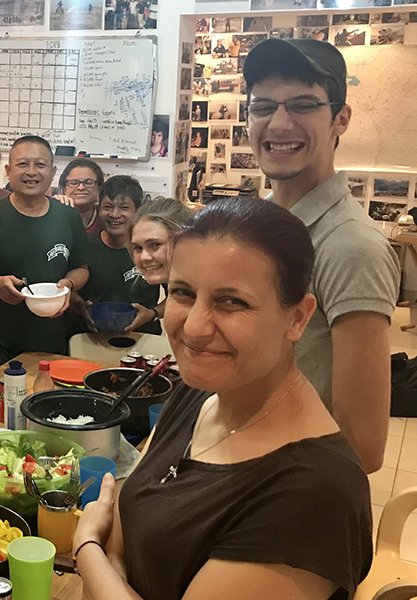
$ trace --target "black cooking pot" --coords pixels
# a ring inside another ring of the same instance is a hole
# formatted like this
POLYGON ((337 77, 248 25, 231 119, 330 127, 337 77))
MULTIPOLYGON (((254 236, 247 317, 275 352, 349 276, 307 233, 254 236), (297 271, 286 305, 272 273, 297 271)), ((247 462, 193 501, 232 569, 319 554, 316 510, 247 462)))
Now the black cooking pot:
POLYGON ((29 429, 56 433, 69 438, 80 444, 86 451, 90 455, 104 456, 116 460, 119 450, 121 423, 129 418, 130 410, 125 402, 118 406, 108 420, 106 416, 115 400, 105 394, 89 390, 69 389, 61 390, 53 389, 48 391, 38 392, 28 397, 21 403, 21 411, 28 420, 29 429), (76 418, 81 415, 94 417, 94 422, 86 425, 71 425, 52 422, 46 419, 56 417, 60 415, 69 418, 76 418))
MULTIPOLYGON (((3 506, 0 506, 0 519, 3 521, 7 520, 9 522, 10 526, 19 528, 22 532, 24 536, 28 536, 32 535, 31 530, 28 524, 20 515, 13 511, 3 506)), ((0 577, 9 578, 9 565, 7 560, 0 563, 0 577)))
MULTIPOLYGON (((144 397, 130 396, 125 400, 131 411, 130 417, 122 423, 122 434, 129 436, 136 436, 141 439, 147 436, 150 432, 148 407, 153 404, 160 403, 164 403, 171 395, 173 388, 172 384, 164 375, 157 375, 147 382, 153 387, 153 395, 144 397)), ((143 370, 132 368, 124 368, 120 367, 97 370, 89 373, 84 378, 84 384, 87 389, 119 395, 143 370), (112 381, 115 374, 118 380, 112 381)))

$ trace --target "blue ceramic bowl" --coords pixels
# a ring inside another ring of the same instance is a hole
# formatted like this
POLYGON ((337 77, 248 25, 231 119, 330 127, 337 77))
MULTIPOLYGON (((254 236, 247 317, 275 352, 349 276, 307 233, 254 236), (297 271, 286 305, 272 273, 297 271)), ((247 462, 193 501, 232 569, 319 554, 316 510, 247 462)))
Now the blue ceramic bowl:
POLYGON ((137 310, 128 303, 124 302, 99 302, 92 305, 90 309, 92 317, 98 331, 105 333, 122 333, 127 326, 132 322, 136 315, 137 310))

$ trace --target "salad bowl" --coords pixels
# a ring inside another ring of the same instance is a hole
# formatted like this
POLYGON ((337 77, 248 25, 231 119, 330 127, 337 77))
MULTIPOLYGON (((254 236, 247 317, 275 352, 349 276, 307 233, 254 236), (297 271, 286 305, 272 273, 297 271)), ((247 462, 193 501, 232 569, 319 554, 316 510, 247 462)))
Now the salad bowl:
POLYGON ((37 501, 25 492, 23 477, 24 471, 31 472, 38 486, 41 493, 49 490, 68 489, 72 462, 76 458, 81 458, 86 455, 85 449, 73 440, 48 432, 18 430, 16 431, 0 431, 0 505, 15 511, 22 516, 28 518, 36 515, 37 509, 37 501), (41 456, 57 457, 57 466, 51 470, 52 479, 45 479, 45 470, 38 464, 37 459, 41 456))

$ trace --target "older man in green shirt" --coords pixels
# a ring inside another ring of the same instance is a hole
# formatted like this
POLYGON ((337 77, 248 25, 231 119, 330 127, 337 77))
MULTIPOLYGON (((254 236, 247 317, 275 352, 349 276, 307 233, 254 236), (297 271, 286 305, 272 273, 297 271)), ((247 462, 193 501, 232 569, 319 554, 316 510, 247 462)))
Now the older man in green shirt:
POLYGON ((36 136, 27 136, 17 139, 11 149, 6 171, 13 193, 0 199, 0 364, 24 351, 42 351, 65 354, 67 348, 64 324, 62 315, 69 306, 69 292, 62 309, 52 318, 41 318, 30 312, 19 289, 23 283, 22 277, 26 277, 29 283, 54 282, 61 288, 67 286, 70 291, 80 289, 88 281, 87 239, 81 219, 76 211, 45 195, 52 182, 56 169, 53 164, 53 156, 48 141, 36 136))

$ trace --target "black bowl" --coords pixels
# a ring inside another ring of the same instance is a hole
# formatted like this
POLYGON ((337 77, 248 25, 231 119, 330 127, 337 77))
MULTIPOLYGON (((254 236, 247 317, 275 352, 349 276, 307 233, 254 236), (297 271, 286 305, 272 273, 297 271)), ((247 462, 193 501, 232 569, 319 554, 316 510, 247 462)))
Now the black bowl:
MULTIPOLYGON (((3 521, 8 520, 8 521, 12 527, 17 527, 22 531, 24 536, 28 536, 32 535, 31 530, 27 522, 17 513, 3 506, 0 506, 0 519, 3 521)), ((9 565, 7 560, 0 563, 0 577, 9 578, 9 565)))
MULTIPOLYGON (((153 388, 155 393, 151 396, 142 397, 130 396, 125 400, 130 409, 130 417, 122 423, 122 434, 129 436, 136 436, 142 438, 150 434, 149 417, 148 409, 152 404, 163 403, 169 398, 172 393, 173 387, 171 382, 163 375, 157 375, 149 381, 153 388)), ((120 394, 143 370, 132 368, 121 368, 103 369, 88 373, 84 378, 84 384, 86 388, 100 392, 105 388, 108 392, 120 394), (111 375, 117 375, 118 378, 116 382, 111 381, 111 375)))

